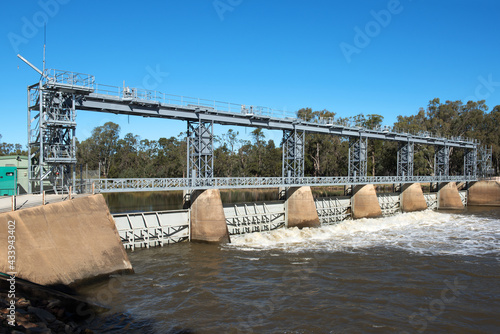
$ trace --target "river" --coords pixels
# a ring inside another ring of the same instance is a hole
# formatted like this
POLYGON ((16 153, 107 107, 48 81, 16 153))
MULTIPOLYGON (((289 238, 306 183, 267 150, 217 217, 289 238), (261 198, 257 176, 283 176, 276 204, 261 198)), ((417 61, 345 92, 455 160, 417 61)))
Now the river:
POLYGON ((327 333, 500 333, 500 208, 469 208, 462 212, 443 212, 429 211, 399 214, 385 218, 352 220, 321 228, 287 229, 232 237, 232 243, 224 245, 183 243, 161 248, 141 249, 128 253, 136 274, 121 276, 83 288, 79 291, 92 301, 110 306, 112 311, 92 323, 97 332, 119 333, 327 333))

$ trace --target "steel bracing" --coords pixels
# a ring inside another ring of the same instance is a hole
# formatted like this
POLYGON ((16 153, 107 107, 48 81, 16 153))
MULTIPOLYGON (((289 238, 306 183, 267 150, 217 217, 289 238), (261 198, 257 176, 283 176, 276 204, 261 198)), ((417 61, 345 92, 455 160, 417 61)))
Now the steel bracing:
POLYGON ((491 169, 491 150, 479 148, 479 141, 456 137, 448 138, 433 136, 426 132, 410 133, 389 128, 367 129, 350 124, 335 122, 331 119, 322 119, 308 122, 281 111, 268 108, 242 105, 167 94, 135 88, 100 85, 96 83, 94 76, 58 70, 41 71, 26 62, 42 75, 39 83, 28 87, 28 106, 29 168, 30 192, 41 191, 49 185, 55 191, 64 190, 74 184, 74 174, 76 159, 75 136, 77 110, 182 120, 188 122, 187 141, 187 177, 176 179, 112 179, 94 180, 97 192, 212 188, 279 187, 310 185, 349 185, 353 184, 470 181, 477 180, 478 174, 487 175, 491 169), (213 169, 214 158, 213 129, 214 124, 263 128, 283 131, 283 157, 282 178, 214 178, 213 169), (314 133, 349 137, 348 177, 304 178, 304 163, 305 133, 314 133), (367 161, 368 139, 379 139, 399 142, 398 159, 398 175, 389 177, 367 177, 367 161), (435 146, 435 176, 413 177, 413 160, 415 143, 435 146), (463 176, 449 176, 449 155, 451 147, 466 150, 463 176))
POLYGON ((435 149, 435 156, 434 160, 435 160, 434 172, 435 176, 444 176, 444 177, 449 175, 449 164, 450 148, 447 144, 443 146, 436 146, 435 149))
POLYGON ((477 175, 477 169, 478 165, 477 156, 477 148, 473 148, 475 149, 466 149, 464 153, 464 175, 466 176, 470 176, 477 175))
POLYGON ((413 176, 414 166, 414 143, 410 141, 406 142, 399 142, 397 156, 397 175, 402 177, 409 176, 413 176))
POLYGON ((205 121, 200 118, 197 122, 191 121, 187 121, 187 141, 188 159, 187 163, 188 177, 194 179, 200 178, 205 179, 209 179, 213 177, 213 156, 214 148, 213 143, 214 139, 213 130, 213 121, 205 121))
POLYGON ((28 87, 28 140, 29 162, 28 172, 29 184, 29 192, 43 192, 45 184, 55 192, 68 191, 70 186, 75 186, 76 145, 75 141, 76 119, 76 101, 82 98, 82 96, 91 92, 94 80, 92 76, 69 72, 49 70, 42 77, 40 83, 28 87))
POLYGON ((361 137, 351 137, 349 140, 349 164, 348 177, 363 177, 367 176, 367 156, 368 144, 367 137, 359 136, 361 137))
POLYGON ((283 140, 282 144, 283 152, 282 176, 285 178, 293 178, 291 179, 299 178, 304 176, 304 160, 305 138, 305 132, 303 131, 293 130, 289 131, 284 129, 283 134, 283 140))
POLYGON ((486 177, 491 176, 493 171, 492 168, 492 147, 488 148, 489 147, 479 147, 481 146, 477 147, 478 153, 478 175, 481 177, 486 177))

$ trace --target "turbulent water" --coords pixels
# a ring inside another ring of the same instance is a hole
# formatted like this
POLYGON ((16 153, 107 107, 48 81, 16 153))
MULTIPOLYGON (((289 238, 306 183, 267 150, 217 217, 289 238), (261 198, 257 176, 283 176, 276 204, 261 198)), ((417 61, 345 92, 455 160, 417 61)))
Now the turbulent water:
POLYGON ((92 324, 99 332, 169 333, 432 333, 454 332, 500 333, 500 208, 474 210, 470 208, 467 212, 449 213, 430 211, 400 214, 386 218, 346 221, 335 225, 312 229, 284 229, 232 237, 231 244, 217 246, 204 244, 184 243, 162 248, 137 250, 128 254, 136 271, 135 275, 119 276, 81 290, 92 300, 112 307, 108 315, 92 324))

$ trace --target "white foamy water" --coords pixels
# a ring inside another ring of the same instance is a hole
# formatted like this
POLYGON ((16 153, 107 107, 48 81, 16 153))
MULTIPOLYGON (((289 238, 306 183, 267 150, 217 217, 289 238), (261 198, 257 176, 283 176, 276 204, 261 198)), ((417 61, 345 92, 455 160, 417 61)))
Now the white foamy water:
POLYGON ((243 250, 269 250, 274 249, 292 252, 298 252, 315 250, 332 251, 356 251, 379 247, 398 249, 426 255, 473 255, 477 256, 491 254, 500 255, 500 220, 472 215, 441 213, 434 211, 428 210, 423 212, 403 213, 388 217, 373 219, 347 220, 338 224, 318 228, 290 229, 281 229, 263 233, 255 233, 231 237, 231 243, 227 247, 243 250))

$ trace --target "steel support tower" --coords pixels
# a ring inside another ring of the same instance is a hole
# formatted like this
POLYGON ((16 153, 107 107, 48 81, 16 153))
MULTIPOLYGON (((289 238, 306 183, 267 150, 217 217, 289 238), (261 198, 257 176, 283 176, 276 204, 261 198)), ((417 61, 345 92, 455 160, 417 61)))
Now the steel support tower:
POLYGON ((445 176, 443 177, 449 176, 449 163, 450 147, 446 145, 442 146, 436 146, 435 149, 435 158, 434 156, 435 163, 434 170, 435 176, 445 176))
POLYGON ((290 131, 286 130, 283 131, 283 144, 282 142, 283 151, 282 176, 285 178, 290 178, 295 179, 304 177, 304 161, 305 139, 305 131, 295 129, 290 131))
POLYGON ((478 165, 477 156, 477 148, 473 148, 475 149, 465 149, 464 154, 464 176, 477 176, 477 169, 478 165))
POLYGON ((76 142, 75 134, 76 128, 76 102, 93 91, 94 77, 83 74, 51 70, 43 73, 39 83, 28 87, 28 149, 29 159, 28 164, 29 192, 34 193, 52 189, 55 193, 68 191, 71 185, 75 190, 76 142))
POLYGON ((397 157, 397 176, 405 177, 409 176, 413 176, 414 168, 414 143, 410 141, 406 142, 399 142, 398 146, 397 157))
POLYGON ((213 130, 213 120, 203 120, 200 113, 198 113, 198 121, 187 121, 187 167, 188 177, 194 182, 198 179, 209 179, 213 178, 214 147, 213 143, 214 139, 213 130))
POLYGON ((356 178, 357 177, 367 177, 367 160, 368 142, 368 138, 363 136, 357 137, 349 137, 349 171, 347 176, 356 178))

